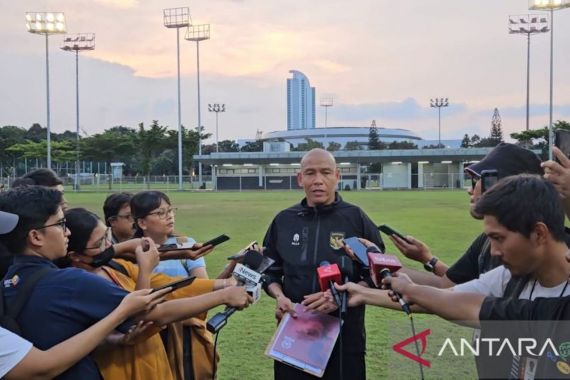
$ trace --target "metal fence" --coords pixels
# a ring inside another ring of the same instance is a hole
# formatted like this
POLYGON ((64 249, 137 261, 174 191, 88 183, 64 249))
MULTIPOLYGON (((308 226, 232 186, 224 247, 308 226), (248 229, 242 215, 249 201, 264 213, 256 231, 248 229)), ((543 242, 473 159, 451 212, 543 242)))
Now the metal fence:
MULTIPOLYGON (((471 184, 469 177, 462 173, 426 173, 422 175, 399 173, 380 173, 376 174, 341 175, 338 187, 339 190, 426 190, 435 189, 454 190, 463 189, 471 184)), ((79 180, 79 189, 74 189, 75 176, 67 176, 62 178, 67 191, 92 192, 109 192, 128 191, 133 192, 145 190, 175 191, 179 190, 178 176, 147 176, 119 177, 115 178, 109 174, 81 174, 79 180)), ((272 176, 222 176, 214 177, 204 175, 200 184, 197 176, 184 176, 182 182, 184 191, 196 191, 200 190, 219 191, 281 190, 299 190, 296 175, 272 176)), ((5 188, 9 188, 15 177, 0 177, 0 182, 5 188)))

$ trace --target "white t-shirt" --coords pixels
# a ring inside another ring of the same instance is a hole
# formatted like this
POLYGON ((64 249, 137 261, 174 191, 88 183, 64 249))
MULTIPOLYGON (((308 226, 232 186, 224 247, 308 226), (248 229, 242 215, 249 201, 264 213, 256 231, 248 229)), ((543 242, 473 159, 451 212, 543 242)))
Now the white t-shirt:
MULTIPOLYGON (((458 292, 482 294, 486 296, 502 297, 508 282, 511 278, 511 272, 503 266, 500 266, 483 274, 477 279, 461 284, 454 286, 452 290, 458 292)), ((551 288, 543 287, 538 281, 530 280, 525 286, 518 299, 529 299, 533 300, 538 297, 550 298, 570 295, 570 286, 567 286, 562 295, 561 293, 566 285, 565 281, 551 288)))
POLYGON ((33 347, 32 343, 5 329, 0 326, 0 379, 4 376, 21 361, 33 347))

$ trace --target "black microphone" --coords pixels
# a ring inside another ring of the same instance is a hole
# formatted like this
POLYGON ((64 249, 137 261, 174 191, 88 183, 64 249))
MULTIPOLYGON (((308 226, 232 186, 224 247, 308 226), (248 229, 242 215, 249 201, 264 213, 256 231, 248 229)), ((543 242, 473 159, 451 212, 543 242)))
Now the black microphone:
MULTIPOLYGON (((352 260, 348 257, 344 255, 341 255, 338 261, 339 267, 345 284, 349 282, 354 275, 354 264, 352 260)), ((342 292, 341 297, 341 302, 340 309, 342 315, 346 314, 348 306, 348 296, 347 292, 342 292)))
MULTIPOLYGON (((243 264, 237 264, 233 272, 233 276, 237 279, 238 286, 246 286, 246 289, 256 302, 260 295, 260 284, 266 281, 266 277, 260 273, 269 267, 274 261, 271 259, 263 256, 258 252, 254 250, 248 250, 244 256, 243 264)), ((212 333, 216 333, 227 324, 227 319, 237 310, 235 307, 226 307, 225 310, 214 315, 207 323, 207 329, 212 333)))

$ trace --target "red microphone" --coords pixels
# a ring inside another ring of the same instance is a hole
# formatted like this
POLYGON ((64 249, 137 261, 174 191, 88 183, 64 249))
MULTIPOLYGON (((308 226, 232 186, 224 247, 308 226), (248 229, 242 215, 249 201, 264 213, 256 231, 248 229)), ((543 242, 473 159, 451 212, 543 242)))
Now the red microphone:
MULTIPOLYGON (((403 267, 402 266, 398 258, 394 256, 390 255, 372 252, 368 253, 370 271, 371 277, 374 283, 377 288, 381 287, 383 279, 391 276, 391 274, 396 272, 403 267)), ((411 310, 409 306, 402 298, 400 294, 393 292, 395 293, 402 308, 408 315, 411 314, 411 310)))
POLYGON ((369 265, 371 277, 376 287, 380 287, 382 278, 381 274, 382 270, 386 270, 390 273, 394 273, 403 267, 402 266, 398 258, 394 256, 385 254, 372 252, 368 252, 369 265))
POLYGON ((334 286, 334 282, 342 284, 341 272, 337 264, 331 264, 326 261, 322 261, 317 269, 318 280, 322 292, 326 291, 330 289, 333 296, 338 306, 341 306, 341 301, 340 296, 337 290, 334 286))

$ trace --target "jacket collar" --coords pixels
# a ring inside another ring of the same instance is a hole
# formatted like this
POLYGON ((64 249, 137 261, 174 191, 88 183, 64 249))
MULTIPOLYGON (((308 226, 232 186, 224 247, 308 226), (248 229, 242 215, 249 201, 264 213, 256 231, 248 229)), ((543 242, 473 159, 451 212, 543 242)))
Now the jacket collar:
POLYGON ((307 203, 306 196, 300 203, 301 209, 300 215, 306 215, 314 213, 324 213, 329 212, 335 209, 342 201, 342 199, 338 192, 335 192, 335 199, 332 204, 326 205, 318 205, 315 207, 310 207, 307 203))

